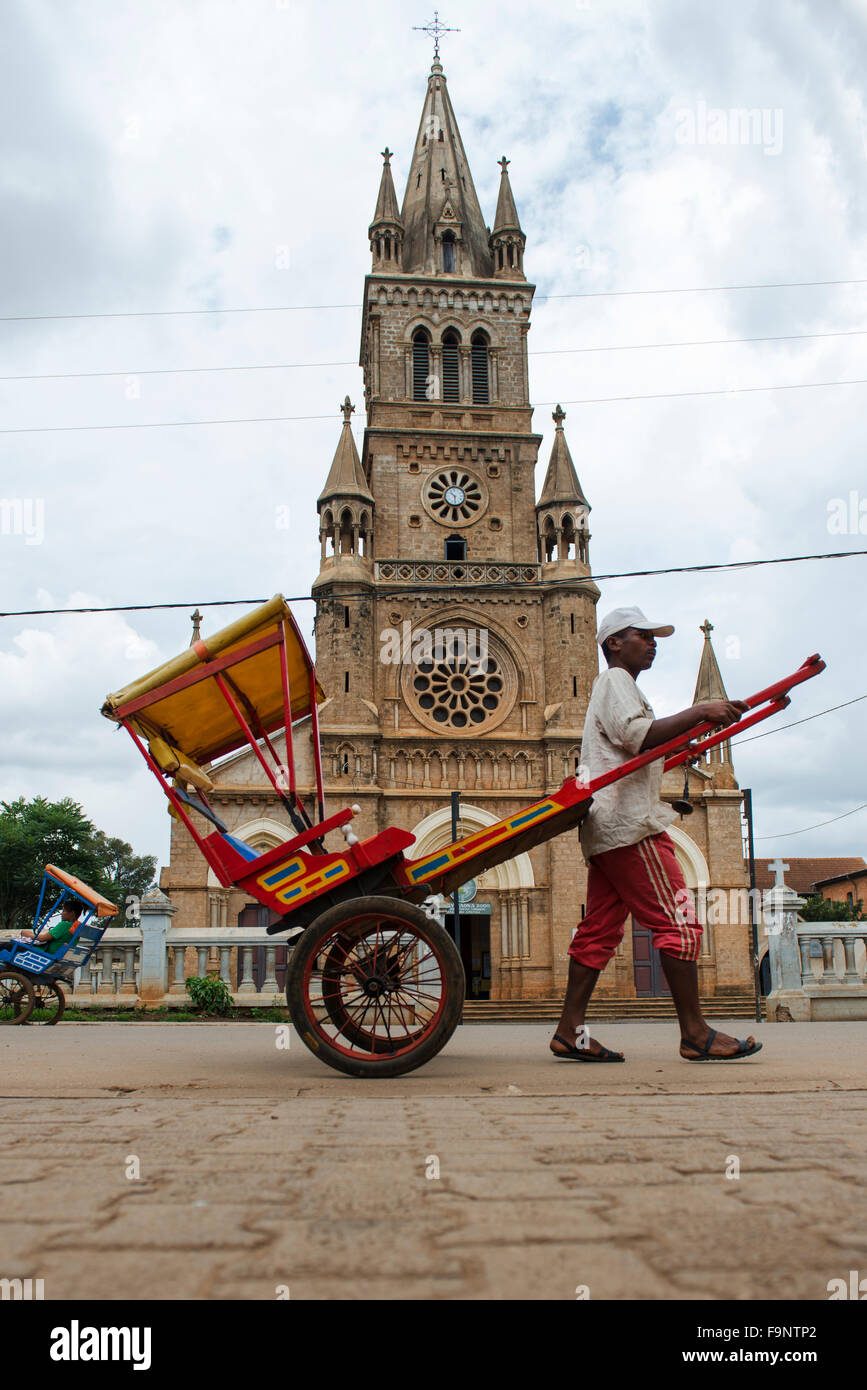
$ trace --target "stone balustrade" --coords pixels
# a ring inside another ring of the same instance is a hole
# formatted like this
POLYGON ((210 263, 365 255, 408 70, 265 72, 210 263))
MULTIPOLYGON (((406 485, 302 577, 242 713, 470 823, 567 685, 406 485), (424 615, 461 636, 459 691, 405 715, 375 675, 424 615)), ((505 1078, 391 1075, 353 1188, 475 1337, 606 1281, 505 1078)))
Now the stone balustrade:
POLYGON ((441 561, 382 559, 374 562, 376 580, 416 585, 424 583, 456 585, 493 584, 535 584, 541 582, 542 566, 536 563, 516 563, 504 561, 441 561))
POLYGON ((768 1021, 830 1021, 840 1019, 867 1019, 867 922, 807 922, 800 919, 797 909, 805 903, 783 884, 765 894, 765 922, 768 939, 772 987, 767 1002, 768 1021))
POLYGON ((285 994, 277 980, 277 952, 287 944, 283 938, 268 935, 264 927, 200 930, 173 928, 170 924, 173 907, 161 893, 157 911, 147 911, 143 899, 141 926, 107 929, 91 958, 77 973, 73 990, 64 984, 69 1006, 84 1009, 135 1007, 137 1003, 173 1008, 190 1007, 191 1002, 185 988, 186 977, 218 974, 228 987, 236 1006, 252 1008, 285 1005, 285 994), (264 947, 264 972, 258 988, 254 976, 254 952, 264 947))

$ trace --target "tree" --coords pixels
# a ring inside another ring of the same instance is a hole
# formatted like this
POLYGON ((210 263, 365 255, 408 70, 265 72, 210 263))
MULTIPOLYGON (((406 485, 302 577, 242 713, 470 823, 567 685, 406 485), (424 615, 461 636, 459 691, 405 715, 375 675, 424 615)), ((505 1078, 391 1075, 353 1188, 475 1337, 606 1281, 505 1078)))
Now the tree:
POLYGON ((137 905, 142 896, 154 884, 157 861, 154 856, 136 856, 129 844, 116 837, 108 837, 101 831, 95 831, 95 840, 102 867, 105 896, 119 907, 121 915, 118 925, 124 920, 138 920, 137 905))
POLYGON ((805 906, 800 909, 799 914, 802 920, 809 922, 838 921, 846 922, 863 921, 865 917, 862 899, 858 900, 854 906, 848 903, 827 900, 820 895, 811 895, 807 897, 805 906))
POLYGON ((32 924, 38 901, 44 867, 49 862, 80 878, 119 907, 122 919, 127 894, 141 895, 153 882, 156 860, 152 856, 136 857, 130 846, 97 830, 85 815, 80 805, 69 798, 53 803, 40 796, 28 802, 24 797, 0 805, 0 927, 15 932, 32 924))

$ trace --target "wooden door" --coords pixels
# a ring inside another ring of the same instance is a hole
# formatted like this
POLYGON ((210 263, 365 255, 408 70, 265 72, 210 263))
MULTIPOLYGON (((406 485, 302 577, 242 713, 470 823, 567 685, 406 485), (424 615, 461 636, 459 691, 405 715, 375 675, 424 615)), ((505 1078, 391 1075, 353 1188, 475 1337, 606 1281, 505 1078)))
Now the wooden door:
MULTIPOLYGON (((250 904, 239 913, 238 926, 242 928, 265 927, 271 922, 273 914, 267 906, 250 904)), ((265 945, 253 947, 252 962, 253 979, 257 991, 261 991, 266 975, 265 945)), ((287 965, 287 947, 279 943, 279 938, 274 938, 273 944, 276 948, 275 965, 275 975, 280 992, 285 992, 285 985, 287 965)))
POLYGON ((644 927, 633 918, 632 925, 634 980, 637 997, 670 996, 670 991, 664 976, 658 954, 653 945, 652 931, 648 928, 644 927))

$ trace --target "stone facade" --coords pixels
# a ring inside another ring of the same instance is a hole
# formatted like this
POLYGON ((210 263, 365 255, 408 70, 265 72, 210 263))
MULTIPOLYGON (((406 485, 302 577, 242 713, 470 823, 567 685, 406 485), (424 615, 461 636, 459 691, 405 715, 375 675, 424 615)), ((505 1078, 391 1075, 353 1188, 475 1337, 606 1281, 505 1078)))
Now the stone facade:
MULTIPOLYGON (((365 281, 361 333, 367 423, 360 457, 353 441, 348 397, 337 451, 318 503, 322 566, 314 584, 317 669, 328 699, 319 711, 328 807, 359 803, 355 828, 362 838, 394 824, 416 833, 415 857, 451 840, 450 793, 459 790, 462 834, 492 823, 556 789, 580 764, 583 719, 600 660, 595 639, 598 590, 590 575, 588 504, 574 470, 558 406, 554 446, 538 503, 534 474, 541 436, 533 431, 527 349, 534 286, 523 276, 524 243, 504 161, 493 233, 484 225, 440 64, 433 63, 402 209, 398 211, 387 150, 370 238, 373 266, 365 281)), ((548 998, 564 990, 569 939, 583 911, 587 879, 576 830, 484 874, 461 921, 469 992, 499 998, 548 998)), ((689 885, 745 886, 737 786, 726 749, 691 774, 696 813, 672 832, 689 885)), ((255 844, 276 843, 287 820, 259 779, 252 754, 210 771, 219 789, 212 799, 233 832, 255 844)), ((205 870, 182 826, 176 825, 165 887, 180 910, 178 926, 235 921, 239 895, 205 885, 205 870)), ((734 992, 750 988, 749 926, 721 924, 708 930, 700 966, 703 993, 734 992)), ((599 984, 599 993, 633 998, 636 993, 631 926, 599 984)), ((665 796, 679 797, 683 779, 679 771, 666 777, 665 796)), ((702 670, 713 684, 708 624, 702 670)))

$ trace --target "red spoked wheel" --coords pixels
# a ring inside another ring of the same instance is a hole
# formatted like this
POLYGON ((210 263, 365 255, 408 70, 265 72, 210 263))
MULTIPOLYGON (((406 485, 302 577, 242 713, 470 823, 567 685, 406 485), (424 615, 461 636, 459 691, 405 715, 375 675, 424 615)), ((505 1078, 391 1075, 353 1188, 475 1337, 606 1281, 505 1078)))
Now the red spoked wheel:
POLYGON ((35 997, 30 977, 10 966, 4 964, 0 969, 0 1024, 21 1024, 26 1023, 35 1005, 35 997))
POLYGON ((37 1024, 48 1026, 56 1025, 63 1015, 66 1005, 66 995, 57 982, 53 980, 33 979, 32 984, 34 999, 34 1007, 27 1021, 30 1025, 37 1024))
POLYGON ((464 971, 456 946, 446 931, 419 908, 391 897, 364 897, 344 902, 326 911, 304 933, 292 955, 287 988, 289 1012, 299 1036, 317 1057, 336 1069, 352 1076, 398 1076, 421 1066, 439 1052, 451 1036, 460 1018, 465 989, 464 971))

